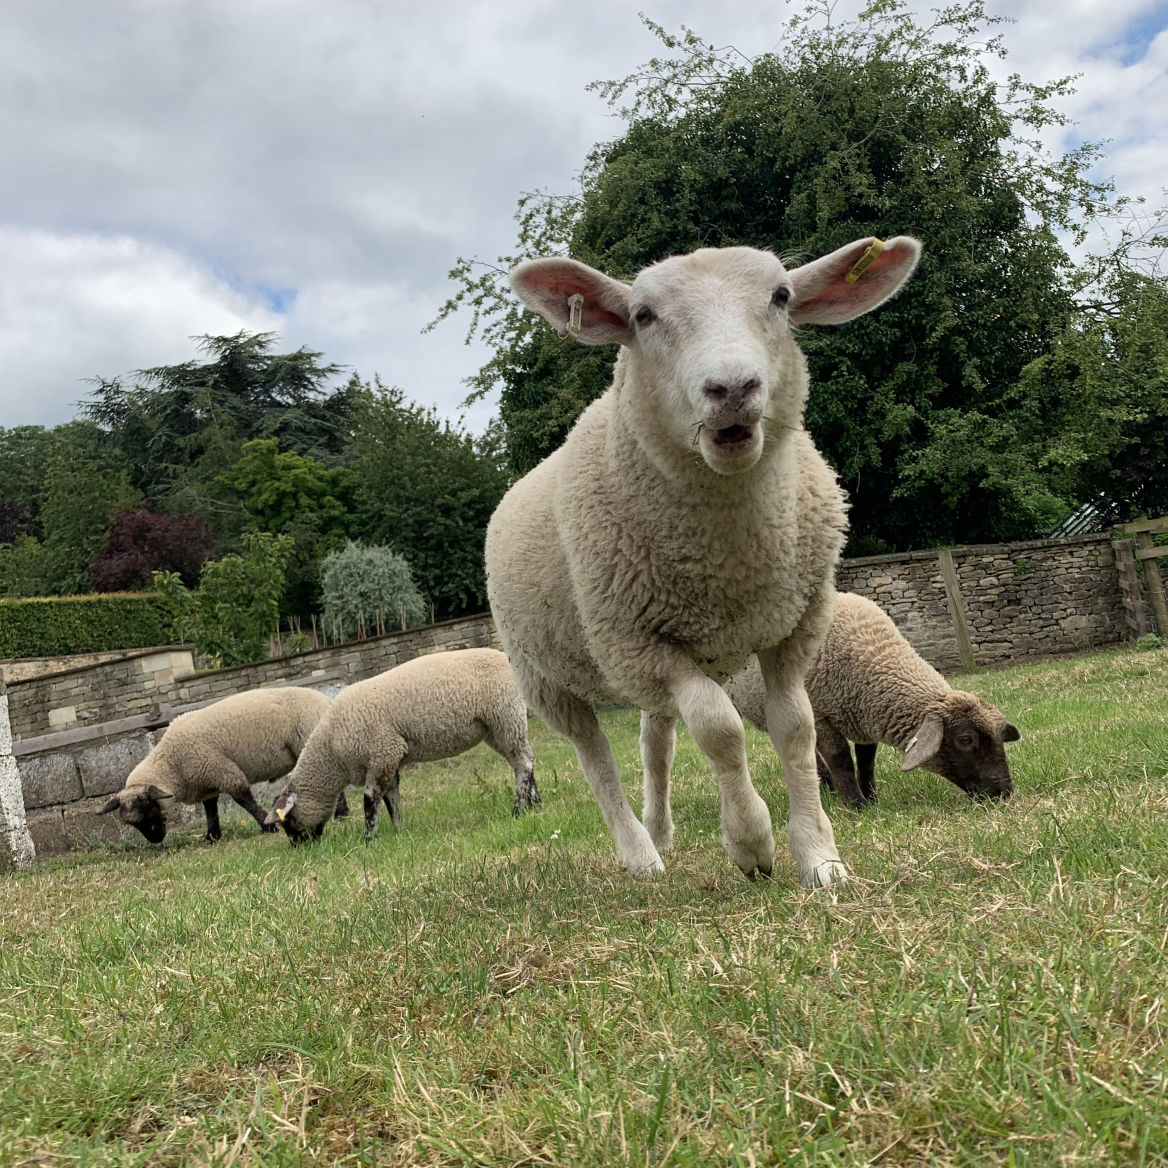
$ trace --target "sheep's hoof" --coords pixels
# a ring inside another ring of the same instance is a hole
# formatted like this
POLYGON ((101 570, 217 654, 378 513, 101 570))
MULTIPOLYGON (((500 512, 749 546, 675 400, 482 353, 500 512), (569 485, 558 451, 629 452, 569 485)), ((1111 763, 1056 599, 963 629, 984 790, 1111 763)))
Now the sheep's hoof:
POLYGON ((840 861, 836 860, 830 860, 822 863, 803 875, 802 882, 808 888, 821 888, 845 883, 848 878, 846 866, 840 861))
POLYGON ((221 839, 221 835, 217 834, 206 833, 203 838, 203 841, 209 843, 217 843, 221 839))
POLYGON ((753 871, 745 873, 748 878, 753 881, 758 877, 768 880, 771 879, 773 870, 772 866, 764 866, 760 865, 753 871))
POLYGON ((629 868, 631 874, 638 878, 643 879, 653 878, 664 875, 666 869, 664 864, 659 858, 648 865, 635 869, 629 868))

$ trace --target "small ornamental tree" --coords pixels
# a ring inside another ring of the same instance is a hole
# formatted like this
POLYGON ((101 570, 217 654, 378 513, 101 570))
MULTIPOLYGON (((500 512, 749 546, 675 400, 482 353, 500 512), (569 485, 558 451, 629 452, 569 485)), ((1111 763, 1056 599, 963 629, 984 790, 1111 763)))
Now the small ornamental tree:
POLYGON ((199 653, 217 668, 263 660, 267 655, 268 638, 278 628, 280 616, 279 602, 284 586, 284 573, 291 550, 291 538, 258 532, 246 532, 243 537, 245 555, 229 555, 202 565, 197 593, 188 590, 177 572, 154 572, 154 585, 167 598, 174 621, 174 635, 195 645, 199 653))
POLYGON ((410 566, 403 556, 384 546, 366 546, 350 541, 344 548, 327 556, 323 562, 321 572, 326 630, 331 631, 339 627, 347 638, 355 636, 361 627, 371 635, 379 623, 387 627, 409 627, 424 623, 427 613, 426 603, 414 580, 410 566))
POLYGON ((98 592, 137 590, 150 587, 153 571, 177 572, 188 586, 197 581, 200 566, 206 560, 213 539, 206 520, 198 516, 180 516, 150 513, 144 505, 118 512, 108 524, 106 544, 90 564, 88 577, 98 592))

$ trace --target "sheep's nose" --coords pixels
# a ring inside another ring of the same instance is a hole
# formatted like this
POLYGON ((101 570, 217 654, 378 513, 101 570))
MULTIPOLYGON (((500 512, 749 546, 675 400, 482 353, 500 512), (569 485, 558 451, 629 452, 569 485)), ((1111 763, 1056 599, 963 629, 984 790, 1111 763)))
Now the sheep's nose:
POLYGON ((718 403, 733 411, 740 411, 746 404, 748 399, 760 389, 761 381, 757 376, 743 379, 719 381, 713 379, 707 380, 703 387, 703 394, 713 402, 718 403))

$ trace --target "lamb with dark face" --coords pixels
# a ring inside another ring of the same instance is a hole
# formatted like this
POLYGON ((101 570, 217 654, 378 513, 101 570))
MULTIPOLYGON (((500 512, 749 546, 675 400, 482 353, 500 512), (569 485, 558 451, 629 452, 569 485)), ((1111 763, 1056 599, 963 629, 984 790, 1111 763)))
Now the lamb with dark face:
POLYGON ((250 691, 225 698, 208 706, 182 714, 172 722, 157 745, 130 773, 123 788, 99 809, 99 814, 118 813, 122 822, 139 830, 149 843, 161 843, 167 832, 167 809, 176 803, 203 804, 207 822, 206 840, 215 841, 222 835, 217 807, 220 794, 226 794, 253 816, 265 832, 277 830, 265 824, 266 813, 250 790, 253 783, 275 779, 290 771, 320 718, 330 709, 330 699, 319 691, 293 686, 250 691))
MULTIPOLYGON (((861 805, 875 800, 874 760, 877 744, 885 743, 905 752, 901 771, 923 768, 944 777, 975 798, 1004 798, 1012 793, 1012 778, 1003 745, 1019 739, 1021 733, 992 705, 973 693, 956 690, 908 644, 891 619, 873 602, 855 594, 839 592, 829 632, 805 679, 815 718, 816 744, 821 776, 850 804, 861 805)), ((726 690, 742 715, 765 731, 766 723, 762 678, 755 661, 729 681, 726 690)))

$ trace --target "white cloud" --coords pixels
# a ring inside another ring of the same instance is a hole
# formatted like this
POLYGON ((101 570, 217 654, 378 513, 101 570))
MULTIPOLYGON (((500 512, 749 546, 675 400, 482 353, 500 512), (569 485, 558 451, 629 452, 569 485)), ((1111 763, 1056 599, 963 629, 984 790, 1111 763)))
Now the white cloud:
MULTIPOLYGON (((423 337, 419 331, 451 290, 445 275, 459 254, 491 258, 511 248, 517 194, 537 188, 568 191, 589 147, 621 129, 585 85, 589 80, 623 76, 660 49, 625 2, 598 0, 582 7, 551 0, 479 0, 457 4, 364 3, 359 0, 212 0, 172 5, 140 0, 42 0, 4 7, 0 19, 0 155, 6 162, 0 197, 0 423, 64 421, 84 388, 76 379, 191 357, 190 334, 274 327, 288 349, 306 344, 454 415, 484 351, 462 345, 463 325, 454 321, 423 337)), ((1101 170, 1123 191, 1157 198, 1168 153, 1168 37, 1163 0, 1030 0, 1026 3, 989 2, 1016 21, 1002 29, 1011 56, 1001 66, 1035 81, 1081 71, 1077 92, 1064 106, 1081 124, 1067 140, 1113 138, 1101 170)), ((706 39, 753 55, 773 47, 791 10, 768 0, 671 0, 645 9, 672 30, 685 22, 706 39)), ((836 18, 855 14, 860 0, 844 0, 836 18)))

